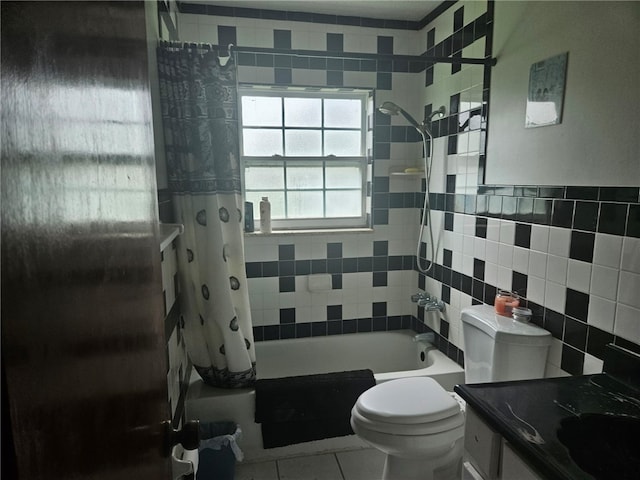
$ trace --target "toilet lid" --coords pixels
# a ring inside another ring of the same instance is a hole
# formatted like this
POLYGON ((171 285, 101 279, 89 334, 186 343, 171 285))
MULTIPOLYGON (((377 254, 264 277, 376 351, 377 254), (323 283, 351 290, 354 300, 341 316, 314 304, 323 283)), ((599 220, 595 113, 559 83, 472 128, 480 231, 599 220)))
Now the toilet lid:
POLYGON ((427 377, 413 377, 394 380, 379 384, 364 392, 357 401, 355 407, 362 416, 371 420, 390 423, 405 424, 428 423, 444 419, 455 415, 461 411, 457 402, 434 379, 427 377))

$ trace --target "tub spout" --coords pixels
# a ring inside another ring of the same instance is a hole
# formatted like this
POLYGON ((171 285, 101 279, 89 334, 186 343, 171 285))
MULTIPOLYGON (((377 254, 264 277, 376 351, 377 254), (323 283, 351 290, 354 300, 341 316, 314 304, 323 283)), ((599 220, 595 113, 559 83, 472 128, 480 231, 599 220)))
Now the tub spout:
POLYGON ((433 344, 435 340, 435 337, 433 332, 428 332, 424 333, 418 334, 413 337, 413 341, 416 342, 426 342, 431 343, 433 344))

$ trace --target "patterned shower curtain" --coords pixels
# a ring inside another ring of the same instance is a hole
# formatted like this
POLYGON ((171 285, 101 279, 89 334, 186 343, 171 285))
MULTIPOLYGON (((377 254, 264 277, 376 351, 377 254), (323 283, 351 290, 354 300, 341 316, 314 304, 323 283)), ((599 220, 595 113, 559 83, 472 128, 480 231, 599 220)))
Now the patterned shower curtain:
POLYGON ((250 386, 255 380, 255 354, 243 248, 243 201, 241 193, 236 70, 234 58, 219 58, 217 53, 202 45, 171 44, 163 42, 158 48, 158 63, 163 124, 169 184, 173 197, 176 220, 185 226, 184 234, 177 241, 182 316, 184 323, 184 336, 189 356, 196 370, 207 384, 218 387, 233 388, 250 386))

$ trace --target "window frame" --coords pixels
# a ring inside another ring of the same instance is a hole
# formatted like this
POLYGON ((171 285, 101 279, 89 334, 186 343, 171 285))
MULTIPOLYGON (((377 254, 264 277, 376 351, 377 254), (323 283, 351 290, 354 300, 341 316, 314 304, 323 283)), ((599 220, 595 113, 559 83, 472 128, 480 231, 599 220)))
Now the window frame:
MULTIPOLYGON (((370 91, 362 89, 343 91, 337 89, 284 87, 274 88, 251 85, 241 85, 238 90, 239 116, 239 133, 242 173, 242 187, 245 200, 247 192, 245 181, 245 168, 282 164, 284 184, 282 188, 266 188, 249 190, 257 192, 282 192, 285 197, 285 213, 287 209, 287 193, 299 191, 321 191, 323 199, 323 217, 291 218, 272 219, 273 230, 328 229, 368 228, 367 201, 367 170, 368 166, 367 149, 367 133, 368 101, 371 95, 370 91), (245 156, 244 151, 244 142, 243 133, 245 128, 253 129, 277 130, 282 132, 282 151, 285 152, 285 132, 299 130, 316 130, 321 132, 321 147, 324 153, 324 133, 328 131, 360 131, 360 155, 343 157, 334 155, 310 156, 288 156, 284 155, 262 156, 245 156), (356 187, 348 188, 326 188, 326 168, 328 164, 338 167, 345 166, 357 166, 360 171, 360 216, 342 217, 326 217, 327 192, 350 191, 357 191, 356 187), (282 122, 281 126, 266 126, 244 125, 242 118, 242 98, 251 96, 274 97, 282 98, 281 106, 282 122), (321 98, 322 120, 320 127, 286 127, 284 115, 286 98, 321 98), (324 127, 324 99, 351 99, 360 101, 360 128, 336 127, 324 127), (323 171, 323 185, 315 189, 301 189, 287 188, 287 180, 286 171, 288 164, 298 164, 307 162, 315 164, 321 163, 323 171)), ((255 227, 259 225, 258 205, 254 205, 255 227)))

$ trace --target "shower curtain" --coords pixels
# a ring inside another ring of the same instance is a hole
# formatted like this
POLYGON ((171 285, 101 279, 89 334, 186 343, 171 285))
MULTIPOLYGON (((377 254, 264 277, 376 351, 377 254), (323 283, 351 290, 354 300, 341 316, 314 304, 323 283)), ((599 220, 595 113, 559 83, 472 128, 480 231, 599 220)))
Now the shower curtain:
POLYGON ((163 125, 169 185, 173 197, 176 220, 185 226, 184 234, 177 239, 179 282, 181 293, 181 312, 188 355, 196 370, 207 384, 218 387, 237 388, 252 385, 255 380, 255 354, 243 248, 243 206, 240 177, 236 67, 233 57, 221 58, 209 47, 202 45, 187 45, 163 42, 158 48, 158 64, 163 125))

